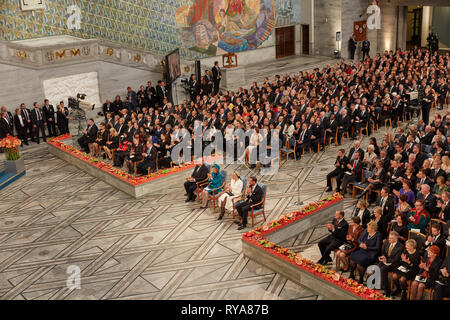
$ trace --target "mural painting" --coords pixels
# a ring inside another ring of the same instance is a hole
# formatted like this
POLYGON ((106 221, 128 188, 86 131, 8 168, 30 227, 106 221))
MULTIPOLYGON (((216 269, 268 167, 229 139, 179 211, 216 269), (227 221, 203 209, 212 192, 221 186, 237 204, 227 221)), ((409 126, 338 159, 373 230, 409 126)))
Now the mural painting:
POLYGON ((273 0, 196 0, 191 6, 183 6, 178 9, 176 13, 176 18, 179 29, 179 33, 184 45, 188 48, 211 56, 218 54, 218 47, 225 52, 239 52, 260 47, 269 37, 272 34, 275 23, 275 16, 273 0))

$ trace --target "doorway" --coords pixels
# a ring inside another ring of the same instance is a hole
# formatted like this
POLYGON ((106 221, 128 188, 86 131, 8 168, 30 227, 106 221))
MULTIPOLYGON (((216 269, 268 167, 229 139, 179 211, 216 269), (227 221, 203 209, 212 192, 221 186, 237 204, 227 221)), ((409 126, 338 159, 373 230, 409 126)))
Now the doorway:
POLYGON ((276 57, 277 59, 290 56, 295 55, 295 26, 289 26, 287 27, 275 28, 276 46, 276 57))
POLYGON ((423 8, 415 6, 408 7, 407 26, 407 49, 412 49, 416 44, 419 48, 421 45, 422 20, 423 12, 423 8))
POLYGON ((309 37, 310 34, 309 25, 301 25, 302 38, 302 54, 307 55, 309 55, 310 54, 309 45, 310 42, 309 37))

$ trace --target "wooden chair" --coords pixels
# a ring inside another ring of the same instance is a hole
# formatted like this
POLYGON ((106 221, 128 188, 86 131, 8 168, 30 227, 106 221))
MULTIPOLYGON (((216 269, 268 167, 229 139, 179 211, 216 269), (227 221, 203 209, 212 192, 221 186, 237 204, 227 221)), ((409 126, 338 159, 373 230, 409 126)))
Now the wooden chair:
POLYGON ((225 170, 220 170, 220 174, 222 175, 222 180, 221 185, 217 188, 209 190, 212 192, 209 195, 209 199, 213 201, 213 209, 217 208, 216 207, 216 202, 220 196, 221 194, 221 192, 217 191, 223 189, 226 183, 227 173, 225 170))
POLYGON ((387 126, 388 121, 389 123, 389 129, 393 128, 392 127, 392 123, 390 118, 388 118, 384 120, 384 127, 386 130, 387 126))
POLYGON ((134 171, 134 175, 137 175, 137 165, 143 162, 145 160, 141 160, 134 162, 134 169, 133 167, 134 171))
POLYGON ((327 131, 324 131, 324 146, 328 146, 327 145, 330 147, 332 142, 331 142, 333 138, 336 139, 335 136, 334 136, 327 131))
POLYGON ((281 165, 281 156, 284 154, 286 154, 286 164, 288 161, 289 155, 292 154, 294 155, 294 159, 297 160, 295 151, 297 143, 295 139, 296 138, 290 138, 290 139, 286 141, 286 145, 285 148, 281 148, 280 151, 280 167, 281 165))
MULTIPOLYGON (((367 181, 367 179, 371 177, 372 173, 371 171, 364 169, 362 174, 363 178, 362 177, 362 182, 355 182, 353 183, 352 194, 353 199, 355 196, 355 191, 358 190, 365 190, 369 184, 367 181)), ((368 195, 366 193, 365 197, 366 199, 368 195)))
POLYGON ((441 231, 444 235, 445 233, 445 228, 447 224, 445 221, 438 219, 433 218, 433 219, 430 220, 429 225, 429 233, 431 233, 431 228, 432 224, 437 223, 441 225, 441 231))
POLYGON ((255 224, 255 218, 260 215, 263 215, 264 219, 265 220, 261 220, 264 221, 266 220, 265 211, 265 202, 267 190, 267 186, 263 184, 259 184, 263 192, 263 197, 262 201, 258 203, 251 206, 251 210, 249 213, 252 219, 252 228, 255 224), (262 205, 261 208, 257 209, 255 209, 256 206, 260 206, 258 205, 262 205))
MULTIPOLYGON (((351 141, 350 140, 349 132, 347 131, 345 131, 341 133, 341 141, 343 144, 344 138, 345 135, 347 139, 347 141, 351 141)), ((337 138, 336 140, 336 146, 338 145, 337 138)))
POLYGON ((360 128, 359 133, 360 137, 360 141, 362 138, 362 134, 363 130, 365 130, 365 134, 368 136, 369 135, 368 132, 368 121, 366 125, 366 126, 362 128, 360 128))

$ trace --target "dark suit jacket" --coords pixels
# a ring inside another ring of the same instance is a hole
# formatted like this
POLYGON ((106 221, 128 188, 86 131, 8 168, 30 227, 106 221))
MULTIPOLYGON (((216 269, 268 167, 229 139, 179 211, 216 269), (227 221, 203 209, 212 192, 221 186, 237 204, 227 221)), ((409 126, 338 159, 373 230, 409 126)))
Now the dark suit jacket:
POLYGON ((424 196, 420 191, 417 195, 416 199, 421 199, 424 200, 424 207, 425 209, 428 213, 432 213, 435 209, 437 202, 437 201, 436 197, 432 194, 430 193, 425 200, 424 199, 424 196))
POLYGON ((37 108, 33 108, 31 112, 31 121, 33 125, 42 126, 46 121, 46 117, 44 112, 40 109, 40 120, 38 120, 38 117, 36 109, 37 108))
POLYGON ((386 262, 389 263, 394 264, 392 265, 396 266, 400 265, 401 261, 401 253, 402 255, 404 249, 404 245, 398 241, 397 242, 392 250, 391 254, 389 256, 389 249, 391 244, 387 241, 386 242, 384 246, 384 250, 382 251, 382 255, 386 257, 386 262))
MULTIPOLYGON (((388 220, 392 220, 393 216, 394 217, 395 212, 395 208, 394 199, 391 197, 389 195, 384 206, 383 212, 383 216, 387 217, 388 220)), ((377 203, 378 204, 376 205, 381 207, 382 203, 381 202, 382 199, 380 198, 377 203)))
MULTIPOLYGON (((439 247, 441 253, 446 250, 446 239, 442 232, 441 233, 440 235, 434 242, 430 243, 424 245, 425 249, 433 245, 435 245, 439 247)), ((429 236, 433 236, 430 232, 427 237, 429 236)))
MULTIPOLYGON (((356 148, 352 147, 349 152, 348 157, 349 161, 352 157, 354 152, 355 152, 355 149, 356 148)), ((361 147, 357 150, 360 152, 360 159, 364 159, 364 152, 362 148, 361 147)))
MULTIPOLYGON (((363 213, 361 219, 361 225, 365 230, 366 228, 368 223, 370 222, 372 214, 371 214, 370 210, 366 208, 363 213)), ((359 211, 360 213, 359 209, 356 213, 356 215, 359 215, 359 211)))
MULTIPOLYGON (((248 204, 253 205, 261 202, 262 201, 264 196, 262 188, 257 184, 254 189, 252 193, 249 195, 247 195, 247 202, 248 204)), ((258 209, 262 206, 260 205, 256 206, 255 205, 254 209, 258 209)))
POLYGON ((202 166, 198 165, 195 167, 191 177, 195 179, 196 182, 205 180, 207 177, 208 173, 208 169, 204 164, 200 165, 202 166))
POLYGON ((8 135, 10 135, 14 134, 12 132, 11 126, 4 118, 0 118, 0 138, 3 138, 7 136, 8 135))
POLYGON ((329 230, 331 233, 332 238, 336 240, 341 243, 343 243, 346 241, 346 237, 348 230, 349 226, 346 220, 342 219, 339 223, 338 225, 337 221, 338 222, 336 218, 333 218, 332 223, 333 227, 334 225, 334 229, 333 231, 329 230))
POLYGON ((89 128, 89 130, 87 130, 87 134, 85 135, 89 141, 94 141, 97 139, 98 127, 94 124, 89 128))
POLYGON ((152 146, 152 147, 149 154, 147 149, 146 155, 147 154, 144 159, 144 162, 151 163, 156 163, 157 155, 157 151, 156 147, 152 146))

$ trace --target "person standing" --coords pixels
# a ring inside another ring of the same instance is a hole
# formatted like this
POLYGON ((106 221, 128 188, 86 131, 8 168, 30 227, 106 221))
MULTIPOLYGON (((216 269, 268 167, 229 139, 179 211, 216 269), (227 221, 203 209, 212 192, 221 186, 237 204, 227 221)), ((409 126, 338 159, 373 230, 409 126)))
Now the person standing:
POLYGON ((45 126, 47 125, 47 124, 44 112, 40 109, 38 104, 39 103, 35 102, 33 104, 34 108, 31 112, 31 122, 33 127, 34 133, 35 142, 40 145, 39 134, 39 130, 41 131, 44 142, 46 142, 45 126))
POLYGON ((47 125, 48 133, 49 137, 53 137, 57 135, 56 132, 55 115, 55 111, 54 106, 49 104, 49 100, 45 98, 44 103, 43 110, 45 114, 45 116, 47 120, 47 125))
POLYGON ((8 117, 7 112, 3 112, 1 113, 0 122, 0 139, 2 139, 9 135, 12 135, 11 125, 8 120, 8 117))
POLYGON ((18 137, 22 142, 23 144, 28 145, 27 132, 27 126, 25 120, 21 114, 21 112, 20 108, 17 108, 15 112, 17 113, 14 116, 14 121, 18 137))
POLYGON ((430 85, 425 88, 422 104, 422 118, 426 126, 429 122, 429 116, 431 108, 432 103, 434 100, 434 99, 430 85))
POLYGON ((213 91, 216 96, 218 92, 220 87, 220 83, 222 76, 218 61, 215 61, 212 69, 213 77, 214 91, 213 91))
POLYGON ((357 45, 357 42, 354 34, 353 33, 350 39, 349 38, 349 43, 350 59, 354 60, 355 53, 357 45))
POLYGON ((20 106, 21 112, 22 117, 26 120, 25 121, 27 132, 27 137, 30 137, 32 141, 34 141, 33 134, 33 129, 31 121, 31 111, 28 109, 27 109, 25 104, 23 102, 20 106))
POLYGON ((369 57, 370 59, 370 54, 369 56, 370 50, 370 41, 366 39, 362 43, 362 50, 361 48, 363 55, 363 59, 362 57, 363 62, 365 60, 365 56, 369 57))
POLYGON ((6 118, 9 124, 11 132, 11 136, 14 132, 14 119, 12 113, 8 111, 7 110, 5 106, 2 106, 0 110, 1 110, 0 112, 1 114, 6 113, 6 118))

